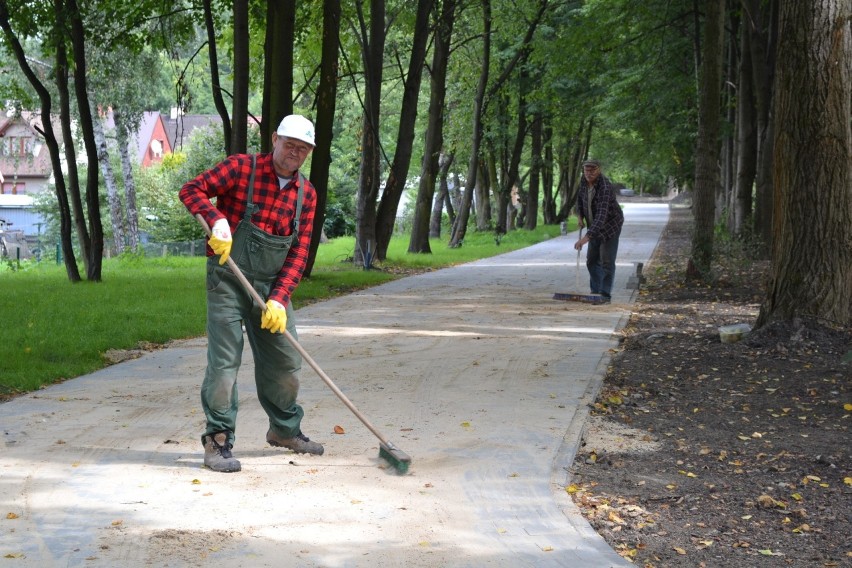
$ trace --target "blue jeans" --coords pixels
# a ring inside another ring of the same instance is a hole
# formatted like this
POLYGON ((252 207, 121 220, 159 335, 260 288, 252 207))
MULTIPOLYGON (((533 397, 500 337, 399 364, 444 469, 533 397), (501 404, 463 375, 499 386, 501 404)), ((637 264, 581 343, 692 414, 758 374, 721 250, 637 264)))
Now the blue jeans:
POLYGON ((593 239, 589 241, 586 263, 590 276, 590 289, 592 294, 600 294, 606 298, 610 298, 613 285, 620 234, 607 240, 599 239, 593 239))

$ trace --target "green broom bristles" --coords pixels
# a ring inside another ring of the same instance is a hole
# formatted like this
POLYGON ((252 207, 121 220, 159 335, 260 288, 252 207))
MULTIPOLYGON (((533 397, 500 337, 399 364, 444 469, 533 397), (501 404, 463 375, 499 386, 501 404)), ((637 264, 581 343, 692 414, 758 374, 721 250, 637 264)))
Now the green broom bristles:
POLYGON ((602 302, 602 296, 599 294, 589 294, 567 293, 560 293, 556 292, 553 297, 554 300, 569 301, 573 301, 596 304, 602 302))
POLYGON ((404 452, 388 442, 387 444, 380 444, 380 449, 379 456, 384 459, 400 473, 402 474, 407 473, 409 466, 411 462, 411 458, 404 452))

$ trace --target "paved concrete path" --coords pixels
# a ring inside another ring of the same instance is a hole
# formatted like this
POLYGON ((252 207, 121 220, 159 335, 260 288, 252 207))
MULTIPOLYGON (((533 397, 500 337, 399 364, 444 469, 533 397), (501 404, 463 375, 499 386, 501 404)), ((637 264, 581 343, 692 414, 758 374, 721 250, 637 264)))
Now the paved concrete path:
POLYGON ((647 262, 668 219, 667 205, 626 204, 613 305, 600 306, 554 301, 553 292, 575 291, 576 233, 490 259, 412 277, 298 310, 300 340, 313 358, 379 430, 413 458, 409 474, 400 477, 379 459, 376 439, 305 365, 300 400, 307 413, 302 429, 327 448, 324 457, 299 456, 265 445, 266 422, 255 396, 252 359, 247 349, 239 381, 241 406, 235 451, 244 468, 238 474, 218 474, 203 468, 199 438, 204 422, 197 393, 205 366, 205 338, 191 340, 0 405, 0 557, 14 567, 86 566, 345 567, 410 566, 435 567, 600 567, 631 566, 608 547, 579 514, 564 490, 590 403, 598 391, 616 331, 626 323, 634 293, 624 287, 637 262, 647 262))

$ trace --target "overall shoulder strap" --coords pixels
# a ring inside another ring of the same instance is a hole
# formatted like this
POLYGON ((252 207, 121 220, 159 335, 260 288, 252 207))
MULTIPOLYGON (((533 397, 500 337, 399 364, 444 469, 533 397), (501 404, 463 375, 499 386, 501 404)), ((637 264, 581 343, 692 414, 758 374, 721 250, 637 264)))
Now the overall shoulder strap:
POLYGON ((246 208, 244 216, 244 219, 250 221, 252 215, 257 211, 258 207, 253 200, 253 195, 255 178, 256 162, 256 155, 252 153, 251 158, 252 165, 246 201, 246 208))
POLYGON ((295 215, 293 221, 293 233, 298 235, 299 226, 299 222, 301 214, 303 201, 304 197, 304 188, 305 178, 300 171, 298 174, 298 186, 297 205, 295 215))

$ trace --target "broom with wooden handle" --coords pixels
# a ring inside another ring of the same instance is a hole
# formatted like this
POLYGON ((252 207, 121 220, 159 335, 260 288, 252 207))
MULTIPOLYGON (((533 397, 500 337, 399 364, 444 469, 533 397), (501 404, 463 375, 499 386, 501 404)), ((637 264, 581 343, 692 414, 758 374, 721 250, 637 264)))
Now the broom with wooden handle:
MULTIPOLYGON (((558 292, 554 294, 553 298, 554 300, 571 301, 594 304, 598 304, 602 302, 602 296, 599 294, 585 294, 578 292, 581 288, 580 281, 580 249, 577 252, 575 279, 575 292, 568 292, 564 293, 558 292)), ((579 233, 579 239, 582 239, 583 230, 581 226, 579 233)))
MULTIPOLYGON (((376 437, 380 443, 379 456, 385 460, 400 473, 407 473, 412 459, 405 453, 385 438, 382 434, 357 408, 290 333, 285 329, 283 333, 286 338, 302 357, 320 377, 332 391, 349 409, 376 437)), ((230 256, 226 262, 233 273, 256 302, 262 311, 266 312, 266 304, 230 256)), ((211 236, 210 228, 203 216, 197 213, 196 217, 204 229, 207 236, 211 236)))

